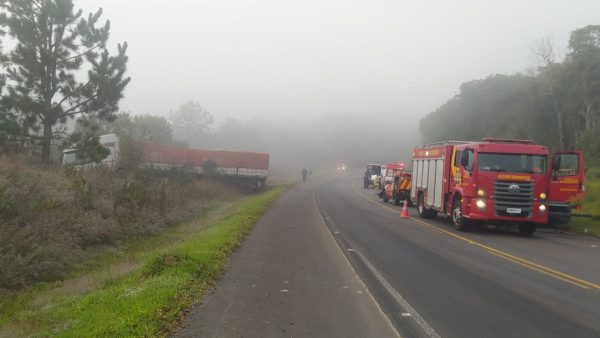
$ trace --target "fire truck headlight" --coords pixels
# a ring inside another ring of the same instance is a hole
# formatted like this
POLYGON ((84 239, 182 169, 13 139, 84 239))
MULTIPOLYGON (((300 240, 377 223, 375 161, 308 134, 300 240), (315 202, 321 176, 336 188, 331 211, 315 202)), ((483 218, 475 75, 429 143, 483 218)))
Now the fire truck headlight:
POLYGON ((546 199, 547 196, 546 193, 542 193, 544 192, 540 193, 539 197, 541 198, 539 199, 546 199))
POLYGON ((476 206, 480 209, 485 209, 486 207, 486 202, 483 200, 477 200, 476 202, 476 206))
POLYGON ((485 195, 485 190, 480 188, 480 189, 477 190, 477 196, 482 197, 486 196, 485 195))
POLYGON ((539 211, 543 213, 546 211, 546 206, 543 204, 542 203, 539 207, 539 211))

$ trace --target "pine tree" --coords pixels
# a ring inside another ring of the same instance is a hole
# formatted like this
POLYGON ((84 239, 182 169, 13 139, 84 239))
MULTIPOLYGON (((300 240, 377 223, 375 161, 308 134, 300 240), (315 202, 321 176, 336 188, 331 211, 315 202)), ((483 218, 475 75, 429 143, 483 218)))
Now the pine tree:
POLYGON ((2 109, 19 116, 19 120, 27 121, 26 132, 28 137, 39 139, 41 144, 41 161, 45 164, 50 163, 50 147, 54 136, 53 131, 56 125, 65 123, 69 119, 92 115, 104 119, 112 119, 118 110, 118 103, 130 78, 125 77, 127 59, 127 43, 119 44, 117 55, 111 56, 106 47, 111 23, 107 20, 103 26, 97 25, 102 13, 101 9, 85 18, 81 10, 75 11, 73 0, 0 0, 0 28, 17 42, 13 49, 7 53, 7 60, 4 64, 6 72, 6 87, 2 93, 2 109), (87 79, 80 75, 87 69, 87 79))

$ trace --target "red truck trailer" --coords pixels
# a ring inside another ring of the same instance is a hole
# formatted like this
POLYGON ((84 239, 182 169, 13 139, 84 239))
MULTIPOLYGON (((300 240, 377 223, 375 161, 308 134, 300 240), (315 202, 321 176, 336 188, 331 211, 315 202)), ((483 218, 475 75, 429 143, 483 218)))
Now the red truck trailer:
MULTIPOLYGON (((141 167, 165 170, 176 168, 184 168, 200 175, 207 175, 207 170, 213 170, 217 174, 236 184, 244 191, 248 191, 264 187, 268 173, 269 159, 269 154, 262 153, 222 150, 192 149, 171 145, 143 142, 134 142, 134 146, 138 149, 140 154, 139 163, 141 167)), ((97 165, 113 167, 118 167, 121 156, 121 147, 119 138, 113 134, 100 136, 99 143, 109 150, 109 155, 97 165)), ((82 163, 77 160, 78 149, 68 149, 63 152, 63 163, 85 167, 94 164, 82 163)))
POLYGON ((173 145, 169 145, 141 142, 139 144, 142 149, 141 165, 147 167, 151 167, 160 169, 178 167, 183 167, 194 171, 199 174, 206 174, 209 165, 214 168, 215 173, 239 184, 242 190, 249 190, 264 187, 268 173, 269 159, 269 154, 262 153, 222 150, 192 149, 184 148, 173 145))
POLYGON ((425 218, 435 217, 439 213, 450 217, 455 228, 460 231, 481 223, 501 223, 516 224, 521 235, 532 235, 539 224, 547 224, 551 218, 564 221, 570 218, 571 203, 583 197, 585 189, 584 184, 583 154, 579 151, 568 151, 555 153, 550 164, 548 162, 549 153, 547 147, 535 144, 530 140, 486 139, 480 142, 446 141, 417 147, 413 152, 412 184, 410 198, 416 205, 420 217, 425 218))

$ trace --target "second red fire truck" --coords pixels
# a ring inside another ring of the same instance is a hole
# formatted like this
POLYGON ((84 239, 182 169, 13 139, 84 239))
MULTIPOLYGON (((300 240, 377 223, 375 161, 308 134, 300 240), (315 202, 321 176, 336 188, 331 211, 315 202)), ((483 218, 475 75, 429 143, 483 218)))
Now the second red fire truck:
POLYGON ((520 233, 527 236, 535 232, 538 224, 547 224, 551 218, 559 223, 570 220, 571 204, 582 197, 585 190, 584 183, 583 155, 581 151, 556 152, 548 164, 549 153, 548 148, 528 140, 486 139, 480 142, 466 142, 448 141, 426 145, 415 149, 413 153, 411 199, 416 206, 420 217, 426 218, 435 217, 438 213, 451 217, 454 227, 460 231, 481 223, 499 223, 516 224, 520 233))
POLYGON ((406 171, 405 170, 404 163, 399 163, 397 164, 389 164, 385 165, 385 172, 384 181, 385 183, 380 195, 384 202, 392 201, 394 205, 398 205, 403 201, 409 199, 409 197, 411 186, 411 173, 406 171))

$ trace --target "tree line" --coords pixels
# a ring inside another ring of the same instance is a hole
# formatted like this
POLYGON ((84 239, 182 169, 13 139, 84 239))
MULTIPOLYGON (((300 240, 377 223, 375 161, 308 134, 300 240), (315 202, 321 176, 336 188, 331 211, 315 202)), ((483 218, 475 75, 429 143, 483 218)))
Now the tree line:
POLYGON ((508 75, 493 74, 483 79, 469 81, 462 84, 458 94, 421 120, 419 129, 425 142, 430 142, 450 139, 467 140, 477 140, 483 137, 498 137, 532 139, 541 144, 548 145, 552 150, 578 148, 583 149, 589 162, 600 163, 600 25, 590 25, 571 32, 568 47, 568 51, 563 59, 556 60, 554 48, 549 39, 540 40, 533 47, 533 52, 540 61, 540 65, 527 73, 508 75))
POLYGON ((85 16, 81 10, 76 10, 72 0, 2 0, 0 4, 0 36, 13 47, 0 55, 0 63, 2 70, 0 77, 0 145, 4 151, 26 151, 36 155, 44 165, 50 163, 53 147, 68 136, 67 122, 92 117, 100 119, 113 120, 118 109, 118 104, 131 78, 125 76, 127 61, 127 43, 118 44, 116 54, 111 54, 107 47, 111 21, 101 22, 102 9, 85 16))

